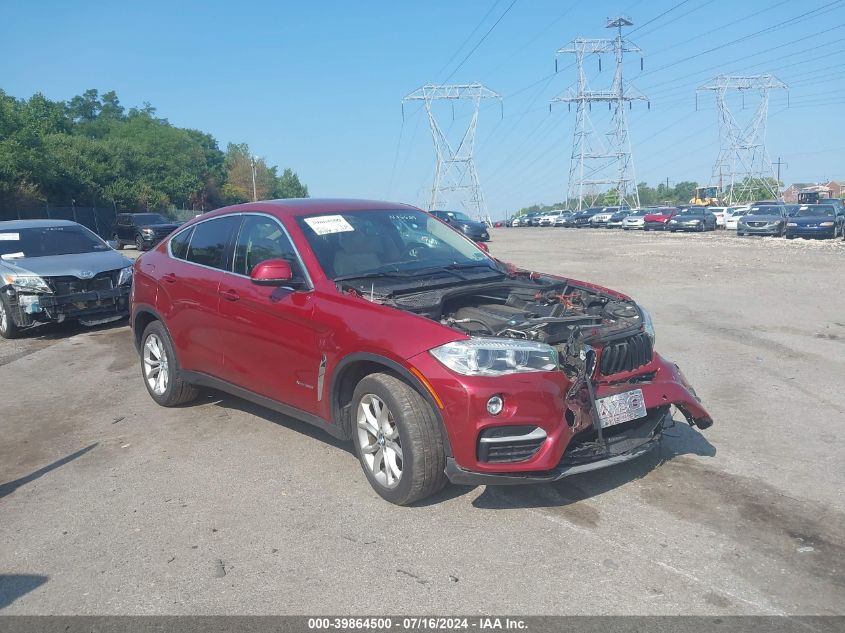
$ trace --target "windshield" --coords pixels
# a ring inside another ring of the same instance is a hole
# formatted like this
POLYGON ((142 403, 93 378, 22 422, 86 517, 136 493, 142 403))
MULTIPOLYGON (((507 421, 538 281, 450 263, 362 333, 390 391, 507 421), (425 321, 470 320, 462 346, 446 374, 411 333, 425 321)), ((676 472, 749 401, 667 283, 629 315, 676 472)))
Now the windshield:
POLYGON ((171 223, 168 219, 158 214, 149 213, 133 214, 134 224, 137 226, 159 224, 166 224, 171 223))
POLYGON ((631 212, 628 216, 629 217, 642 217, 651 212, 650 210, 642 209, 644 210, 639 210, 631 212))
POLYGON ((109 246, 93 233, 83 226, 70 226, 51 226, 14 229, 0 229, 0 256, 4 259, 12 259, 20 257, 37 257, 89 253, 109 250, 109 246))
MULTIPOLYGON (((465 268, 501 273, 494 261, 469 240, 451 228, 420 211, 402 209, 393 211, 355 211, 296 218, 298 223, 327 276, 335 280, 377 276, 413 276, 434 270, 452 271, 465 268)), ((461 277, 457 272, 451 275, 461 277)))
POLYGON ((681 210, 678 215, 693 215, 697 216, 703 214, 703 209, 700 207, 690 207, 681 210))
POLYGON ((782 215, 783 213, 780 207, 768 206, 763 206, 759 207, 752 207, 745 215, 759 215, 763 216, 782 215))
POLYGON ((798 217, 816 217, 823 216, 832 217, 836 214, 833 206, 825 205, 823 206, 814 206, 802 207, 795 215, 798 217))

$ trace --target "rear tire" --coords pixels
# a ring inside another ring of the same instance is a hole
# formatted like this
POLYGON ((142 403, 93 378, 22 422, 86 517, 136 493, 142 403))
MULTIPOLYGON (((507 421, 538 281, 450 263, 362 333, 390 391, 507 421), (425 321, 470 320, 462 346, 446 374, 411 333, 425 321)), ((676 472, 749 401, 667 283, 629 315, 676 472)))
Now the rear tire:
POLYGON ((446 485, 444 442, 436 415, 430 404, 412 387, 392 374, 376 373, 364 377, 355 388, 352 400, 353 443, 364 473, 370 484, 383 499, 398 505, 407 505, 436 493, 446 485))
POLYGON ((7 339, 12 339, 16 338, 20 335, 21 330, 14 321, 10 308, 6 299, 3 295, 0 295, 0 337, 7 339))
POLYGON ((115 249, 118 250, 122 250, 125 246, 123 242, 119 239, 117 235, 115 234, 112 239, 115 243, 115 249))
POLYGON ((153 321, 144 330, 141 341, 141 371, 147 391, 156 403, 165 407, 174 407, 194 400, 198 395, 198 389, 194 386, 180 378, 179 363, 170 337, 165 327, 160 321, 153 321))

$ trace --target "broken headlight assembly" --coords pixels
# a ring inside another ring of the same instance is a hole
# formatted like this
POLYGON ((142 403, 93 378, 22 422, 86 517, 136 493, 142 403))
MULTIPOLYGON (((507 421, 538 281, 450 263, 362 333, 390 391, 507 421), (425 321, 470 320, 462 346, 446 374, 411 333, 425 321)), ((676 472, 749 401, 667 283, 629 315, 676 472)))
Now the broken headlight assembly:
POLYGON ((638 306, 640 311, 642 315, 642 321, 644 330, 651 339, 653 346, 655 339, 655 331, 650 313, 646 309, 639 305, 638 306))
POLYGON ((132 265, 124 268, 123 267, 120 271, 118 279, 118 285, 123 285, 131 282, 133 274, 133 269, 132 265))
POLYGON ((502 339, 479 337, 475 337, 465 340, 451 342, 429 351, 437 360, 448 368, 463 375, 480 376, 498 376, 515 373, 550 371, 559 369, 558 355, 555 349, 543 343, 513 339, 502 339))
POLYGON ((1 277, 5 285, 9 285, 13 288, 18 291, 38 293, 52 293, 51 289, 45 281, 40 277, 36 275, 8 274, 3 274, 1 277))

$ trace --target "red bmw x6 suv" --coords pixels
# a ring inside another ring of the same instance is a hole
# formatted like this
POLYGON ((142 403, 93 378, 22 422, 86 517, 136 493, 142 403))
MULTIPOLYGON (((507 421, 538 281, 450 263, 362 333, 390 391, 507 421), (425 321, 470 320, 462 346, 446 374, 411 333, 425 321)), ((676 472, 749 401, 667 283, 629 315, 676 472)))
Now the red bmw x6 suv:
POLYGON ((145 385, 155 402, 169 407, 193 400, 202 385, 217 388, 318 426, 337 437, 352 441, 368 481, 384 499, 404 505, 437 492, 449 481, 465 484, 508 484, 550 481, 635 458, 657 445, 674 403, 691 424, 703 429, 713 423, 677 367, 653 351, 654 334, 649 314, 628 296, 589 283, 523 270, 496 260, 461 233, 418 208, 385 202, 311 199, 252 203, 226 208, 193 219, 136 261, 131 299, 131 321, 145 385))

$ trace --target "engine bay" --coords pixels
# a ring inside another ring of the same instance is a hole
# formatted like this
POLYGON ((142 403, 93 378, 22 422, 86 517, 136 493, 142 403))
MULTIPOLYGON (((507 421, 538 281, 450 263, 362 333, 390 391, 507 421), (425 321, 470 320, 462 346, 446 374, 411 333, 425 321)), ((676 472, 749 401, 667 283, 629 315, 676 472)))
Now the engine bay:
POLYGON ((641 332, 644 318, 635 302, 621 295, 612 294, 580 284, 534 274, 530 277, 434 290, 430 289, 391 296, 385 303, 425 316, 470 336, 506 337, 546 343, 558 351, 562 369, 573 379, 591 373, 590 346, 641 332))

